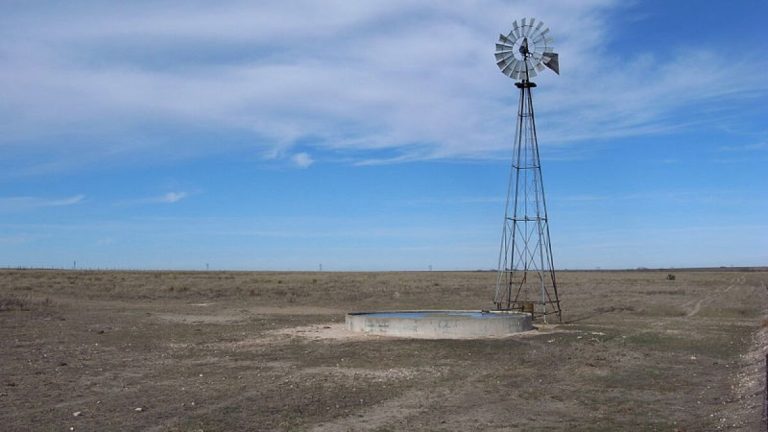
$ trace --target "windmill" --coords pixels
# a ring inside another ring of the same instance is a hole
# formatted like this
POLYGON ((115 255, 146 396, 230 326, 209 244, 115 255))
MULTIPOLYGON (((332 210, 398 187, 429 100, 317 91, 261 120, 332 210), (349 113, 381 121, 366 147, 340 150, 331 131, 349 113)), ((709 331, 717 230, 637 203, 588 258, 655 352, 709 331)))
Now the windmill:
POLYGON ((502 73, 516 81, 515 86, 520 89, 513 158, 508 187, 494 299, 496 310, 516 310, 531 313, 534 318, 541 317, 546 321, 548 315, 555 314, 562 321, 561 311, 553 260, 546 203, 543 184, 531 89, 537 85, 529 80, 547 67, 559 75, 559 56, 553 50, 550 30, 534 18, 523 18, 520 22, 514 21, 510 32, 506 35, 500 35, 495 54, 496 62, 502 73))

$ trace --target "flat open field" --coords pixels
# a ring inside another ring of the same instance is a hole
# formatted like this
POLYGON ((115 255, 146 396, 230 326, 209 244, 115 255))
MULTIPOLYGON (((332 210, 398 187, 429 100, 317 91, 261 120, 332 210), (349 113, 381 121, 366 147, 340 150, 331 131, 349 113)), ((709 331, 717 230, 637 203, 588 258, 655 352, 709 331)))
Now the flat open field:
POLYGON ((764 383, 764 358, 768 344, 768 271, 675 271, 676 280, 666 280, 667 272, 560 272, 559 277, 565 324, 503 339, 441 341, 398 339, 346 334, 342 325, 345 311, 406 308, 488 308, 495 274, 484 272, 356 273, 130 272, 0 270, 0 429, 7 431, 92 431, 115 430, 185 431, 260 430, 337 431, 652 430, 667 431, 760 430, 764 383))

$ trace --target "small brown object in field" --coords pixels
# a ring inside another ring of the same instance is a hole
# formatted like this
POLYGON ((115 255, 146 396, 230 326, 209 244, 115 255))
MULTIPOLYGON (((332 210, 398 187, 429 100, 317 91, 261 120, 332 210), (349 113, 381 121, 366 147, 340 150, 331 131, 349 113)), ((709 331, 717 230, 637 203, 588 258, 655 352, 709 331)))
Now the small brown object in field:
POLYGON ((675 280, 676 278, 677 277, 673 274, 668 274, 666 278, 668 280, 675 280))

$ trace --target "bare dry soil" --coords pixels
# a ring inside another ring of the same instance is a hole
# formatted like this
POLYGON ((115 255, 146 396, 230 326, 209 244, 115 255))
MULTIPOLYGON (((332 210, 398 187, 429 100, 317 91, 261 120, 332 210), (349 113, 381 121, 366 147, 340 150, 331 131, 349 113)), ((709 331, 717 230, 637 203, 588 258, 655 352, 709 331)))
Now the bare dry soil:
POLYGON ((187 431, 293 430, 302 431, 482 431, 547 430, 581 431, 652 430, 667 431, 760 430, 763 401, 768 296, 766 271, 675 271, 676 280, 667 280, 667 271, 559 272, 564 324, 542 326, 531 334, 500 339, 462 340, 421 340, 349 335, 343 328, 344 312, 358 310, 435 308, 488 308, 495 274, 487 272, 324 273, 214 272, 131 272, 0 270, 0 429, 10 431, 99 431, 110 430, 187 431))

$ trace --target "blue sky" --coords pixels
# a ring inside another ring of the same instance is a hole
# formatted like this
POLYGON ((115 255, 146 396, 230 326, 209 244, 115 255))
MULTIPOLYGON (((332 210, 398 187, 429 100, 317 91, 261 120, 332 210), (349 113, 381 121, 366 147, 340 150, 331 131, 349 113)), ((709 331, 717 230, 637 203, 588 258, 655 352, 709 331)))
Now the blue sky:
POLYGON ((760 1, 730 3, 590 0, 586 1, 313 1, 271 2, 2 2, 0 12, 0 266, 42 266, 108 268, 251 269, 358 270, 492 269, 496 264, 514 131, 517 89, 495 66, 494 42, 518 17, 535 16, 550 26, 560 58, 561 74, 543 73, 534 94, 556 267, 562 268, 768 265, 768 121, 768 32, 763 23, 768 3, 760 1))

